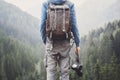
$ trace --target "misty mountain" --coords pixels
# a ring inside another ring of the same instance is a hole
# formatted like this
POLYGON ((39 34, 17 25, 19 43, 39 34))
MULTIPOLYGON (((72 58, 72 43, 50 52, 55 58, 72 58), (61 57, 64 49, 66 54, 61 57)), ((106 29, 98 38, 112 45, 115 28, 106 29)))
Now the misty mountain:
POLYGON ((120 19, 120 1, 118 0, 108 0, 110 1, 103 0, 99 1, 95 0, 89 0, 91 1, 87 1, 83 4, 76 7, 76 11, 77 15, 78 23, 80 30, 81 34, 85 34, 89 32, 87 31, 92 31, 90 30, 95 29, 101 26, 110 21, 110 22, 115 20, 116 19, 120 19))
POLYGON ((40 41, 39 24, 39 19, 36 18, 23 11, 17 7, 11 4, 7 3, 4 1, 0 0, 0 28, 8 35, 12 36, 17 39, 18 39, 27 43, 37 43, 40 41))

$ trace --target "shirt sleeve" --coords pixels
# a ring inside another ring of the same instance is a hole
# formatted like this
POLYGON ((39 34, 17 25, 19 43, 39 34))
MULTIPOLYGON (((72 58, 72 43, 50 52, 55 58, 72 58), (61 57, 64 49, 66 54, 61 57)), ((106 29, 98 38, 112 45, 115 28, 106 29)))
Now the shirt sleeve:
POLYGON ((76 47, 78 47, 80 43, 80 37, 77 25, 76 19, 76 15, 74 5, 74 3, 71 7, 71 21, 72 31, 76 45, 76 47))
POLYGON ((41 18, 40 31, 42 40, 45 45, 46 42, 46 29, 45 31, 46 27, 46 23, 47 15, 47 10, 46 3, 43 3, 42 8, 41 14, 41 18))

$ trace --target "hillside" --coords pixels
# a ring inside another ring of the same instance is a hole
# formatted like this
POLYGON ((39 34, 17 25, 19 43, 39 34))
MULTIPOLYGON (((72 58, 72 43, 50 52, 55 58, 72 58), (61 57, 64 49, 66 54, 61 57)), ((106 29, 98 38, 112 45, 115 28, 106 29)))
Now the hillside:
POLYGON ((35 18, 32 16, 21 10, 15 6, 7 3, 2 0, 0 0, 0 80, 35 80, 40 77, 35 77, 39 74, 37 74, 36 65, 37 63, 41 63, 43 59, 44 51, 43 46, 41 46, 40 41, 39 24, 39 20, 36 18, 35 18))
POLYGON ((110 22, 105 25, 102 27, 98 29, 94 30, 93 30, 87 35, 81 38, 81 62, 83 63, 84 67, 84 77, 80 80, 89 80, 87 79, 94 80, 119 80, 120 76, 119 74, 120 70, 119 71, 120 65, 120 20, 115 20, 112 22, 110 22))
POLYGON ((39 62, 40 59, 40 61, 43 59, 40 57, 44 55, 42 54, 43 55, 39 54, 42 53, 41 47, 39 46, 34 47, 30 45, 26 44, 21 41, 14 38, 10 36, 7 36, 0 28, 0 80, 31 80, 35 79, 35 80, 37 79, 36 74, 37 76, 36 71, 37 73, 35 65, 39 62))
POLYGON ((4 31, 5 31, 6 34, 15 37, 13 38, 17 38, 19 40, 23 41, 27 43, 32 43, 32 44, 40 42, 39 33, 39 20, 30 15, 25 12, 24 12, 15 6, 5 2, 1 0, 0 1, 0 28, 4 31))

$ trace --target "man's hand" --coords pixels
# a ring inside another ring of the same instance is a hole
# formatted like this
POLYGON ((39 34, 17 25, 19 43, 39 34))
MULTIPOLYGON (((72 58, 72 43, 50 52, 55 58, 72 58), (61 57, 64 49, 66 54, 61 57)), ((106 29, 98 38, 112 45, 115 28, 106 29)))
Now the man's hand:
POLYGON ((75 50, 76 58, 76 62, 79 63, 80 63, 79 59, 80 47, 76 47, 76 52, 75 50))
POLYGON ((76 47, 75 53, 77 54, 80 53, 80 47, 76 47))

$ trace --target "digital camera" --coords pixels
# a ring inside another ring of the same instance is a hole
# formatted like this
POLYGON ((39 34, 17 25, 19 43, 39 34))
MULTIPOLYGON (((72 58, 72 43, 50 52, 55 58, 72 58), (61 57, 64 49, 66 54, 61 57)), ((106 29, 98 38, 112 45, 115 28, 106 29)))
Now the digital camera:
POLYGON ((71 68, 76 72, 79 77, 81 77, 83 75, 82 70, 82 65, 78 64, 73 64, 71 68))

